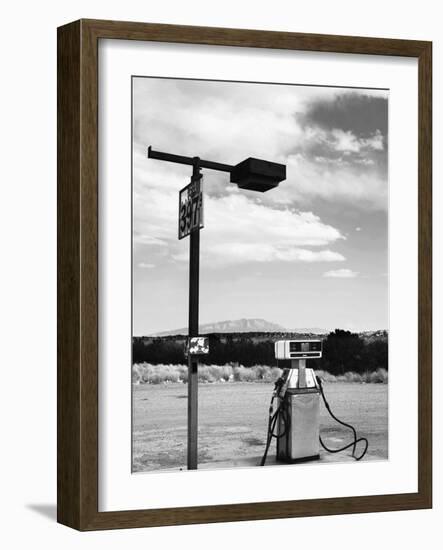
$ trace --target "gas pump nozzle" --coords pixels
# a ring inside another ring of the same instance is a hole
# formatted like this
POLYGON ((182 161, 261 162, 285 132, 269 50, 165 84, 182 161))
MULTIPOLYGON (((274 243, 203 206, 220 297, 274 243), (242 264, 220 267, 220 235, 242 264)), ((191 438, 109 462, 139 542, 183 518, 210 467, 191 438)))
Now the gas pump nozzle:
POLYGON ((274 391, 274 395, 280 399, 283 399, 286 393, 289 383, 290 373, 289 369, 285 369, 281 377, 275 382, 274 391))

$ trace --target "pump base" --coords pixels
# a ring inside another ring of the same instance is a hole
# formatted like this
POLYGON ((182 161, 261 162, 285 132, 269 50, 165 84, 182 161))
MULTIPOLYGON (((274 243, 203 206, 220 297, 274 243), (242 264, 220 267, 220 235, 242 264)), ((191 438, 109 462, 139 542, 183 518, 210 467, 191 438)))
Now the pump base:
POLYGON ((320 455, 319 454, 306 457, 302 457, 293 459, 289 458, 277 458, 277 462, 288 464, 293 464, 306 462, 320 459, 320 455))

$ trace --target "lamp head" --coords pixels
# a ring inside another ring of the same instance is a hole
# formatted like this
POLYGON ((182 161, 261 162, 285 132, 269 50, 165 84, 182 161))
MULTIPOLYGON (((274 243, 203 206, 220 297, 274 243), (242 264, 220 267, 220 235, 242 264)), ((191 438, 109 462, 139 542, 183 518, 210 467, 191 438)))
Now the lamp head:
POLYGON ((252 190, 260 192, 264 192, 276 187, 282 181, 286 179, 286 166, 284 165, 254 158, 249 158, 235 166, 231 172, 230 181, 238 185, 242 189, 252 190))

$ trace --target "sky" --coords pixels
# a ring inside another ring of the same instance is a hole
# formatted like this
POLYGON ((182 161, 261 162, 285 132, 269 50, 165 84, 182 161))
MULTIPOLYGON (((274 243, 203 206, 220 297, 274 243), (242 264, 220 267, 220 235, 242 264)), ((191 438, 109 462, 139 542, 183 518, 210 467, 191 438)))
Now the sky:
POLYGON ((242 190, 229 182, 229 174, 204 169, 204 224, 200 238, 200 323, 249 318, 262 318, 290 329, 310 327, 358 331, 388 329, 388 91, 278 84, 249 83, 133 77, 133 335, 146 335, 187 326, 188 300, 189 238, 178 240, 178 191, 190 182, 191 167, 147 158, 147 148, 234 165, 251 156, 287 165, 287 178, 277 188, 263 193, 242 190))

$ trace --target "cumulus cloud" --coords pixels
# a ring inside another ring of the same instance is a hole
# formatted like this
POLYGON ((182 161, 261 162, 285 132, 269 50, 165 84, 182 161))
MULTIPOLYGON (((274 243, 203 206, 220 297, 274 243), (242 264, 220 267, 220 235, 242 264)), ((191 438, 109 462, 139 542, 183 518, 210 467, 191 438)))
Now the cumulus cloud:
POLYGON ((134 249, 135 261, 144 264, 183 260, 188 254, 187 241, 177 241, 177 213, 178 191, 189 182, 190 167, 146 159, 146 147, 151 144, 155 149, 234 164, 250 156, 286 163, 288 177, 278 188, 264 194, 242 191, 230 184, 226 174, 204 170, 205 226, 202 235, 202 253, 215 265, 254 262, 323 262, 344 261, 344 254, 333 250, 333 246, 346 238, 335 222, 322 220, 315 212, 316 199, 358 209, 387 209, 387 185, 382 159, 386 156, 385 139, 386 126, 380 124, 386 99, 386 92, 362 91, 350 94, 339 89, 292 86, 138 78, 134 82, 134 146, 133 159, 134 249), (368 110, 352 125, 352 117, 362 109, 368 110))
POLYGON ((388 190, 386 181, 373 171, 362 170, 356 170, 354 166, 350 166, 346 159, 340 158, 332 162, 328 159, 323 158, 324 162, 315 161, 302 154, 297 154, 288 158, 287 163, 287 181, 282 183, 275 191, 273 195, 274 202, 282 204, 291 204, 295 203, 302 204, 306 207, 315 204, 316 199, 342 204, 342 208, 381 210, 386 211, 388 203, 388 190))
POLYGON ((380 96, 371 95, 363 91, 349 93, 344 91, 325 98, 311 98, 304 110, 298 111, 295 118, 303 130, 303 139, 295 142, 288 156, 288 189, 283 187, 276 194, 282 202, 296 200, 308 203, 318 197, 330 201, 353 204, 355 208, 382 210, 386 211, 388 203, 387 196, 388 179, 387 158, 387 92, 380 96))
POLYGON ((328 271, 323 274, 323 277, 330 278, 354 278, 358 276, 358 272, 356 272, 346 268, 341 269, 333 270, 328 271))
MULTIPOLYGON (((299 211, 285 207, 281 208, 261 203, 256 197, 234 193, 219 197, 204 196, 204 214, 205 226, 203 230, 201 250, 202 257, 208 259, 208 265, 241 264, 252 262, 322 262, 343 261, 345 256, 329 249, 330 245, 345 238, 337 228, 323 222, 320 217, 308 211, 299 211)), ((188 248, 185 240, 177 241, 177 193, 161 192, 157 188, 150 191, 146 189, 142 199, 135 207, 134 222, 137 234, 135 253, 139 262, 148 263, 154 258, 170 259, 181 262, 188 260, 188 248)))
POLYGON ((312 98, 304 112, 300 114, 299 119, 302 123, 308 126, 317 126, 328 130, 339 129, 356 133, 356 135, 366 137, 378 131, 386 137, 388 129, 388 93, 381 91, 377 94, 372 94, 365 90, 355 91, 346 91, 327 98, 312 98))
POLYGON ((344 238, 338 229, 322 222, 318 216, 308 211, 299 211, 289 208, 280 208, 258 202, 259 200, 243 194, 231 194, 217 199, 210 198, 206 201, 207 221, 207 229, 211 239, 217 239, 218 235, 223 235, 223 241, 255 243, 258 239, 265 244, 278 244, 288 246, 323 246, 344 238))
MULTIPOLYGON (((289 203, 296 201, 305 207, 318 197, 328 201, 350 203, 356 208, 371 208, 387 210, 387 194, 386 140, 387 132, 387 91, 363 90, 350 93, 342 89, 280 85, 139 78, 134 80, 134 123, 135 166, 146 167, 146 146, 151 145, 156 149, 169 151, 191 156, 196 155, 224 163, 235 164, 250 156, 287 164, 287 180, 274 192, 265 194, 264 202, 289 203)), ((188 172, 186 167, 152 161, 148 169, 160 177, 153 178, 152 184, 158 186, 160 181, 170 188, 179 186, 188 172), (160 176, 167 173, 170 177, 166 180, 160 176)), ((207 194, 219 193, 219 183, 226 176, 213 172, 208 178, 207 194)))
MULTIPOLYGON (((201 255, 210 265, 215 263, 218 267, 221 264, 242 264, 250 262, 317 262, 331 262, 344 261, 345 259, 342 254, 326 249, 317 251, 307 249, 292 247, 283 247, 278 245, 246 243, 224 243, 216 245, 204 250, 201 255)), ((188 261, 188 256, 185 252, 172 257, 179 261, 188 261)))
POLYGON ((148 234, 140 234, 136 229, 134 232, 134 242, 138 244, 148 245, 156 247, 163 247, 167 246, 167 242, 152 235, 148 234))
POLYGON ((348 153, 359 153, 364 149, 370 149, 378 151, 382 151, 384 147, 382 133, 378 130, 367 138, 359 138, 349 130, 345 131, 338 129, 333 129, 331 132, 332 137, 331 146, 336 151, 348 153))

